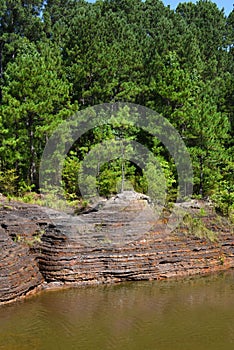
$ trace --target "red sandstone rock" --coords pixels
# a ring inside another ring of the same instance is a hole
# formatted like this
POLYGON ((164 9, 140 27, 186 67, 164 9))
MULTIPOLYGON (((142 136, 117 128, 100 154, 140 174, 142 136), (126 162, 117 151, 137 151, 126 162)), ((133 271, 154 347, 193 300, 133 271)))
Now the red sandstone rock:
POLYGON ((0 303, 7 302, 14 299, 27 293, 31 290, 39 285, 43 280, 42 276, 40 273, 34 257, 29 254, 29 249, 25 246, 15 243, 11 239, 1 227, 0 229, 0 298, 0 303))
POLYGON ((2 200, 0 228, 0 303, 6 302, 26 294, 45 281, 47 286, 78 285, 117 282, 129 280, 148 280, 207 273, 218 271, 234 267, 234 237, 231 231, 224 225, 217 223, 210 212, 204 219, 207 227, 214 231, 219 232, 218 240, 213 243, 204 238, 198 238, 188 234, 186 227, 182 227, 174 233, 162 234, 163 227, 167 222, 167 218, 160 218, 152 223, 152 212, 147 200, 143 198, 124 199, 124 204, 119 197, 110 201, 99 210, 89 212, 78 217, 70 216, 64 216, 59 213, 53 212, 53 221, 47 214, 47 209, 36 206, 13 202, 8 204, 2 200), (38 232, 44 232, 40 243, 34 239, 38 232))

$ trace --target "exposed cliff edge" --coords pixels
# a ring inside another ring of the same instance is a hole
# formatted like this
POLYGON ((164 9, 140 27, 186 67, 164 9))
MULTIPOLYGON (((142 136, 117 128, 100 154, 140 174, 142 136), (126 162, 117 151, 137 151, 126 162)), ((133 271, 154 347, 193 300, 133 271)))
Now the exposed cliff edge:
POLYGON ((214 272, 234 267, 234 241, 233 228, 222 218, 217 216, 210 207, 199 204, 190 205, 188 209, 190 224, 185 222, 173 232, 164 233, 163 229, 167 221, 166 214, 156 219, 148 197, 134 193, 124 193, 106 201, 78 216, 72 216, 34 205, 30 205, 18 202, 8 202, 6 198, 0 198, 0 259, 0 304, 13 300, 39 289, 54 286, 65 286, 117 282, 131 280, 147 280, 214 272), (198 221, 202 224, 200 231, 204 230, 211 234, 206 236, 203 232, 189 232, 191 227, 196 226, 198 221), (197 215, 194 220, 193 215, 197 215))
POLYGON ((29 253, 29 248, 24 245, 18 244, 12 241, 10 237, 8 237, 4 230, 0 228, 0 297, 0 303, 8 302, 20 296, 25 294, 34 289, 38 286, 43 282, 43 278, 39 270, 35 260, 29 253))

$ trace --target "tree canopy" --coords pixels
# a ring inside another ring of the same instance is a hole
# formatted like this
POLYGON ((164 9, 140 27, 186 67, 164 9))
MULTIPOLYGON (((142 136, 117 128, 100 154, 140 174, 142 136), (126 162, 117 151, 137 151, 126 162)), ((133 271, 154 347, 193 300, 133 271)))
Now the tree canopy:
MULTIPOLYGON (((41 155, 48 139, 57 126, 75 111, 100 104, 120 101, 133 103, 148 107, 162 115, 178 130, 190 153, 194 170, 194 195, 211 196, 221 203, 224 199, 233 204, 234 182, 233 175, 234 97, 234 10, 228 16, 210 0, 199 0, 195 3, 181 3, 173 11, 160 0, 99 0, 92 4, 82 0, 2 0, 0 6, 0 99, 1 103, 0 118, 0 192, 6 192, 6 177, 11 175, 14 180, 13 192, 18 193, 22 187, 38 189, 38 174, 41 155)), ((83 135, 72 147, 64 165, 64 185, 69 195, 80 197, 76 174, 85 155, 102 140, 115 139, 121 128, 106 125, 83 135)), ((142 131, 130 126, 123 134, 124 138, 143 143, 156 157, 164 170, 168 183, 168 191, 172 196, 176 187, 177 177, 173 161, 161 143, 142 131)), ((102 194, 107 196, 116 191, 117 185, 121 178, 122 161, 114 160, 102 165, 98 171, 97 186, 102 194)), ((127 161, 125 165, 126 176, 134 188, 143 192, 147 190, 147 180, 136 165, 127 161)), ((153 173, 152 164, 147 171, 153 173)))

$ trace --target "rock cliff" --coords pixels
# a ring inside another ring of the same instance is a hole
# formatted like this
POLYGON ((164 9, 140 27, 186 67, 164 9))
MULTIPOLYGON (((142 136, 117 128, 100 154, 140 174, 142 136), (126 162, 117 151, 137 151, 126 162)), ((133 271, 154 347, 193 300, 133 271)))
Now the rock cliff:
POLYGON ((35 288, 43 282, 43 277, 39 271, 38 266, 33 256, 29 254, 29 248, 25 245, 15 243, 6 233, 1 227, 0 229, 0 297, 0 302, 7 302, 18 297, 27 293, 35 288))
MULTIPOLYGON (((184 224, 173 232, 166 233, 162 230, 167 220, 166 214, 157 218, 149 201, 148 197, 133 193, 124 193, 91 208, 81 215, 77 216, 68 215, 34 205, 29 205, 17 202, 8 203, 6 199, 1 199, 0 204, 1 221, 0 232, 0 303, 7 302, 25 294, 37 287, 65 286, 117 282, 129 280, 147 280, 212 272, 234 267, 234 238, 231 228, 222 218, 217 219, 212 210, 208 209, 206 214, 201 216, 206 229, 212 233, 212 241, 203 235, 198 236, 189 232, 188 225, 184 224)), ((199 210, 200 206, 189 207, 190 214, 199 210)))

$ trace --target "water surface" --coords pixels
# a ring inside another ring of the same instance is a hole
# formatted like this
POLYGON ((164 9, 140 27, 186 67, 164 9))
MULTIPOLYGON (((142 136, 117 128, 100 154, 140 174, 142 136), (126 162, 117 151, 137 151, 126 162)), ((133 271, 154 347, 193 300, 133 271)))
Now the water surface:
POLYGON ((164 350, 234 350, 234 271, 206 277, 194 278, 183 280, 123 283, 124 284, 93 287, 88 287, 57 291, 48 291, 16 303, 0 307, 0 349, 9 350, 31 350, 88 349, 164 350))

